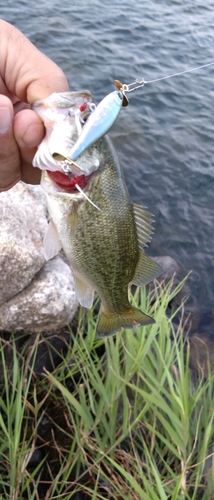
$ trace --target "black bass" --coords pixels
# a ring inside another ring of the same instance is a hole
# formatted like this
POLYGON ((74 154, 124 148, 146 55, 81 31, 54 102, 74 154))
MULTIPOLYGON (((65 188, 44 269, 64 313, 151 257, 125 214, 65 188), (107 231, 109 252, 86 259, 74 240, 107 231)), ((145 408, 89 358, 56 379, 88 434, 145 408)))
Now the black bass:
MULTIPOLYGON (((122 328, 131 328, 142 325, 148 325, 154 323, 154 319, 135 308, 128 301, 128 288, 131 283, 141 286, 149 282, 162 272, 160 266, 148 257, 143 250, 151 237, 152 227, 152 218, 145 208, 139 205, 132 205, 126 187, 119 163, 111 142, 108 137, 103 137, 92 148, 100 166, 95 168, 91 159, 85 173, 75 171, 66 175, 58 171, 52 171, 48 170, 43 172, 41 184, 46 196, 50 219, 49 227, 44 242, 46 259, 52 258, 62 247, 73 270, 74 274, 76 294, 80 304, 88 308, 92 306, 95 290, 100 297, 102 304, 102 308, 97 327, 97 335, 102 336, 107 336, 115 333, 122 328), (82 188, 80 193, 76 187, 77 183, 82 188)), ((71 128, 75 129, 75 117, 71 128)), ((75 136, 69 141, 75 143, 75 136)), ((86 154, 86 150, 79 158, 86 154)), ((36 112, 36 102, 34 108, 36 112)))

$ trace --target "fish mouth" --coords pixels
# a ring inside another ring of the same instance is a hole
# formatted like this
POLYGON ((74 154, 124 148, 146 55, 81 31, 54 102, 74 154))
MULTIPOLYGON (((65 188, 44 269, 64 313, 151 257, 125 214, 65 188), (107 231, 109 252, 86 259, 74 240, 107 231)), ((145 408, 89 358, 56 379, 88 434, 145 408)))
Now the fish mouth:
MULTIPOLYGON (((93 111, 95 107, 91 93, 88 91, 55 93, 44 99, 38 100, 33 103, 32 108, 40 117, 43 121, 46 129, 46 134, 43 140, 39 146, 32 162, 32 166, 49 171, 58 171, 67 174, 71 174, 78 176, 86 175, 86 180, 83 184, 87 183, 87 176, 100 167, 100 156, 96 147, 92 146, 79 158, 78 164, 68 158, 68 154, 73 147, 78 137, 82 132, 83 127, 88 118, 93 111)), ((67 182, 62 181, 63 185, 67 186, 67 182)), ((58 184, 58 178, 55 183, 58 184)), ((61 179, 59 183, 61 186, 61 179)))
POLYGON ((78 188, 76 187, 77 185, 82 189, 84 189, 88 183, 93 173, 89 175, 85 175, 83 174, 78 176, 71 173, 66 174, 60 171, 53 171, 47 170, 47 172, 52 181, 60 188, 69 193, 74 193, 78 192, 78 188))

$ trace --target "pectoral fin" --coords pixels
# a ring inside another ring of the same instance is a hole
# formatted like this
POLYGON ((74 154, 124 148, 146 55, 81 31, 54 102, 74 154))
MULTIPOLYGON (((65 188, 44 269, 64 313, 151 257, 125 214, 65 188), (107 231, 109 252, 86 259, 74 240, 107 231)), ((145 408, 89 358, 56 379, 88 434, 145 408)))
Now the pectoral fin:
POLYGON ((89 309, 92 307, 94 298, 94 291, 78 274, 74 272, 75 288, 76 295, 79 302, 82 306, 87 308, 89 309))
POLYGON ((61 243, 55 226, 52 220, 50 220, 47 230, 44 237, 44 243, 43 241, 44 247, 44 254, 45 258, 47 261, 53 258, 58 253, 61 248, 61 243))
POLYGON ((138 286, 142 286, 145 285, 160 275, 163 271, 161 267, 154 261, 150 258, 140 249, 139 259, 138 262, 132 282, 134 284, 138 286))
POLYGON ((67 221, 70 235, 72 236, 75 232, 77 227, 78 221, 78 215, 76 210, 72 210, 72 211, 67 217, 67 221))

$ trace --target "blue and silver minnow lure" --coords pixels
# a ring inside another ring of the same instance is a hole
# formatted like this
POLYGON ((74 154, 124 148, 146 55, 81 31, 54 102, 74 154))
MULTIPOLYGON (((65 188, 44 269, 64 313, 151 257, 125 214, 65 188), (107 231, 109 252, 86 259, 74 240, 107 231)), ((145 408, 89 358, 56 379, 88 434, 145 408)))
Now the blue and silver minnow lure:
MULTIPOLYGON (((76 142, 69 153, 66 156, 66 160, 73 162, 90 146, 96 142, 107 133, 114 123, 121 109, 121 107, 128 104, 128 101, 121 88, 121 90, 114 91, 106 96, 98 105, 95 109, 89 116, 76 142)), ((53 157, 60 156, 60 151, 53 154, 53 157)))

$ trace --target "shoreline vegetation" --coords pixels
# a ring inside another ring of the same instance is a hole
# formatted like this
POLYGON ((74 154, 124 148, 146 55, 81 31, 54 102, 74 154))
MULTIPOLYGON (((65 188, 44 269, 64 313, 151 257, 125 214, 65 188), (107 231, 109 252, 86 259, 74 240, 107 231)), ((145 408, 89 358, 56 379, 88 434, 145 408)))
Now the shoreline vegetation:
POLYGON ((172 279, 168 284, 155 282, 149 292, 144 288, 137 288, 130 294, 132 304, 144 310, 156 319, 155 325, 128 330, 107 339, 97 339, 96 332, 98 302, 88 313, 81 307, 78 312, 77 328, 70 327, 66 352, 59 352, 59 364, 48 372, 44 366, 43 374, 38 375, 34 370, 36 357, 42 338, 39 334, 27 352, 17 353, 15 336, 11 335, 10 342, 1 339, 0 350, 1 378, 0 401, 0 500, 51 500, 55 499, 74 500, 102 499, 119 500, 210 500, 214 498, 214 454, 213 431, 214 410, 213 406, 214 378, 207 356, 206 379, 202 368, 196 372, 190 368, 191 344, 184 323, 185 304, 181 304, 177 310, 169 311, 169 304, 183 286, 184 281, 174 288, 172 279), (13 349, 13 366, 8 367, 6 361, 6 349, 13 349))

